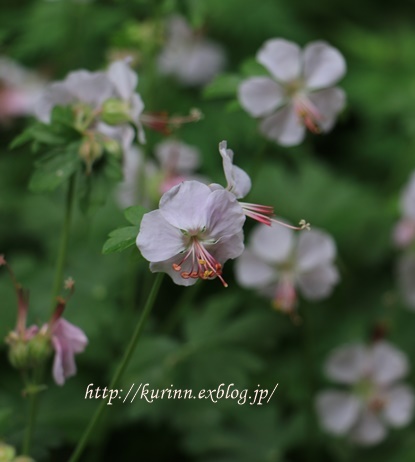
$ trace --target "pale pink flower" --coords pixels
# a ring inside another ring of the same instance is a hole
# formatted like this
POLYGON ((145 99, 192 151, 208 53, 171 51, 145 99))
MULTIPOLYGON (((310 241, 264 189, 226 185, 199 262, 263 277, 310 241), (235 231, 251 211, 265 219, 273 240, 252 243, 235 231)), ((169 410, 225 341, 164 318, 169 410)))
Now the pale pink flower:
POLYGON ((257 226, 253 231, 248 245, 244 252, 236 262, 236 277, 239 284, 244 287, 257 289, 263 294, 271 298, 275 308, 287 313, 293 313, 297 303, 297 288, 306 299, 314 301, 323 299, 329 296, 334 286, 339 280, 339 273, 333 262, 336 255, 336 246, 331 236, 322 231, 315 229, 296 235, 291 229, 272 223, 271 226, 257 226))
POLYGON ((46 84, 46 82, 36 73, 26 69, 8 57, 0 57, 0 121, 6 121, 10 118, 33 114, 36 101, 46 84))
POLYGON ((268 40, 258 52, 256 58, 270 73, 272 78, 264 76, 252 77, 242 82, 238 91, 238 98, 243 108, 251 115, 261 119, 260 130, 268 138, 286 146, 297 145, 304 139, 306 128, 316 133, 327 132, 333 127, 337 115, 345 105, 345 95, 342 89, 332 86, 345 75, 346 67, 344 59, 337 49, 322 41, 310 42, 302 52, 298 44, 279 38, 268 40))
POLYGON ((318 414, 323 428, 329 432, 338 435, 348 435, 353 442, 364 445, 373 445, 382 441, 386 436, 388 427, 402 427, 408 424, 412 417, 414 405, 414 394, 411 388, 398 382, 408 373, 408 361, 406 355, 386 341, 379 341, 367 347, 361 344, 350 344, 337 349, 330 356, 325 366, 325 372, 330 379, 344 385, 349 388, 342 390, 329 390, 321 392, 317 397, 316 404, 318 414))
POLYGON ((403 216, 394 229, 393 239, 396 245, 400 247, 406 247, 415 241, 415 173, 413 173, 403 191, 400 200, 400 206, 403 216))
POLYGON ((237 258, 243 252, 243 233, 242 229, 245 219, 240 207, 234 196, 224 189, 212 191, 208 186, 196 181, 186 181, 174 187, 164 194, 160 201, 159 209, 144 215, 136 243, 143 256, 150 262, 150 268, 152 272, 166 272, 176 284, 186 286, 194 284, 199 279, 211 279, 218 277, 226 287, 227 285, 222 276, 222 267, 227 260, 237 258))
POLYGON ((158 59, 158 67, 161 74, 174 76, 182 85, 195 86, 200 86, 209 82, 218 73, 223 69, 225 62, 225 55, 223 49, 217 44, 205 38, 198 32, 193 31, 184 18, 178 15, 174 15, 170 19, 167 26, 167 39, 166 44, 158 59))
POLYGON ((55 353, 53 365, 53 375, 55 382, 59 385, 63 385, 66 379, 76 374, 75 354, 83 352, 88 342, 88 340, 85 334, 81 329, 62 318, 59 318, 53 322, 50 328, 51 330, 51 340, 55 353))

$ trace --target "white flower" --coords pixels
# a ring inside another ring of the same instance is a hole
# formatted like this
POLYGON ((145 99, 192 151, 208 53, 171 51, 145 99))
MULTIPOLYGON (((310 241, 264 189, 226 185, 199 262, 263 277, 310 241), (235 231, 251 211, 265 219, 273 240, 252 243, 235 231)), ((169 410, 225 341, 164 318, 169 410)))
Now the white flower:
POLYGON ((339 280, 339 273, 333 262, 336 255, 336 247, 334 241, 327 233, 315 229, 300 233, 297 237, 291 229, 272 223, 271 226, 258 226, 253 230, 249 244, 240 258, 236 261, 236 279, 244 287, 258 289, 263 294, 272 298, 274 307, 284 312, 292 313, 296 305, 297 299, 296 288, 298 287, 303 296, 310 300, 320 300, 330 295, 334 286, 339 280))
POLYGON ((167 272, 176 284, 188 286, 194 284, 197 279, 211 279, 218 277, 226 287, 227 285, 222 276, 222 267, 226 260, 238 257, 243 252, 243 233, 242 229, 245 219, 240 207, 234 196, 224 189, 213 191, 207 186, 197 181, 185 181, 166 192, 160 200, 159 209, 144 215, 137 238, 137 245, 142 254, 150 263, 151 272, 167 272))
POLYGON ((410 387, 396 383, 408 373, 408 360, 404 354, 386 341, 379 341, 368 347, 360 344, 346 345, 334 351, 329 358, 325 366, 326 375, 334 381, 349 386, 351 390, 330 390, 321 392, 317 397, 316 404, 318 413, 322 426, 329 432, 339 435, 349 435, 352 441, 364 445, 371 445, 379 443, 386 437, 387 427, 401 427, 409 423, 412 417, 414 402, 414 394, 410 387))
POLYGON ((401 292, 405 301, 412 310, 415 310, 415 256, 413 253, 409 253, 400 257, 398 261, 397 268, 398 284, 401 292))
POLYGON ((398 223, 395 228, 393 238, 396 245, 400 247, 406 247, 415 241, 415 173, 413 173, 403 191, 400 200, 400 205, 403 217, 398 223))
POLYGON ((257 54, 257 61, 269 71, 273 78, 263 76, 253 77, 246 80, 240 85, 238 92, 239 101, 244 109, 252 116, 261 118, 260 129, 265 136, 285 146, 291 146, 299 144, 304 139, 306 127, 313 132, 328 132, 334 124, 337 115, 345 105, 345 95, 342 89, 332 86, 345 74, 346 68, 344 59, 338 50, 321 41, 312 42, 307 45, 303 52, 295 43, 282 39, 272 39, 267 41, 257 54))
POLYGON ((158 59, 158 65, 160 73, 173 76, 182 84, 190 86, 197 86, 207 84, 224 67, 225 61, 225 56, 221 47, 215 43, 208 40, 193 31, 183 17, 176 15, 171 17, 168 23, 168 27, 167 42, 158 59))

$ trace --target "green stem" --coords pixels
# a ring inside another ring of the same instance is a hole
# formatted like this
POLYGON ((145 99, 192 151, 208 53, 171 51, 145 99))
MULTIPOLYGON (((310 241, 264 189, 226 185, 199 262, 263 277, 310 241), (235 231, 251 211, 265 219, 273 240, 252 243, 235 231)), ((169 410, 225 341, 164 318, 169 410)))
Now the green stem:
POLYGON ((28 422, 25 433, 22 450, 22 454, 28 456, 30 453, 30 448, 35 426, 37 412, 39 401, 39 392, 35 392, 29 395, 28 422))
MULTIPOLYGON (((157 275, 147 301, 128 346, 112 380, 110 381, 109 389, 113 389, 117 387, 119 381, 129 363, 146 324, 147 319, 152 309, 163 278, 163 273, 156 274, 157 275)), ((100 419, 107 404, 105 400, 102 400, 91 420, 87 428, 68 462, 74 462, 78 461, 88 441, 100 419)))
POLYGON ((69 237, 73 205, 75 194, 75 173, 70 177, 67 194, 65 214, 61 237, 56 265, 55 276, 52 295, 52 312, 55 308, 56 304, 56 298, 59 294, 63 283, 63 275, 64 267, 67 255, 69 237))

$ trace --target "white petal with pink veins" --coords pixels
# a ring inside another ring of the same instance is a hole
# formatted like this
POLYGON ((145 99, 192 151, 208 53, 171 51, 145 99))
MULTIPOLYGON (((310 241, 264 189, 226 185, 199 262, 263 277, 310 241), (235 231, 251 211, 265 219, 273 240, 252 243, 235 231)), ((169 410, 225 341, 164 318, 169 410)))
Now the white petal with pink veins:
POLYGON ((336 267, 331 264, 323 264, 313 268, 313 269, 308 272, 299 274, 297 278, 298 285, 304 297, 310 300, 320 300, 326 298, 331 294, 333 287, 340 279, 339 273, 336 267))
POLYGON ((266 286, 276 280, 277 274, 276 270, 260 259, 249 249, 245 249, 244 253, 236 260, 235 268, 237 281, 241 286, 249 288, 258 288, 266 286))
POLYGON ((357 423, 353 428, 351 432, 351 440, 357 443, 364 445, 374 445, 381 442, 386 436, 386 429, 380 418, 371 412, 365 411, 360 417, 357 423))

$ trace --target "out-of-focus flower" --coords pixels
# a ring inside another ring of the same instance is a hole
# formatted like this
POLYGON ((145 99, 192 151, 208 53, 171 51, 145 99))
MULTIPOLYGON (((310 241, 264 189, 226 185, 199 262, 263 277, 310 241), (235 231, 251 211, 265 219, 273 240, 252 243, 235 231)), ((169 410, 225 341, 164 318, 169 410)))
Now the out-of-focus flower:
POLYGON ((158 59, 158 66, 161 74, 174 76, 181 84, 189 86, 199 86, 208 83, 218 73, 223 69, 225 62, 225 55, 223 49, 217 44, 203 37, 200 32, 193 31, 183 17, 175 15, 169 19, 167 27, 167 39, 166 44, 158 59))
MULTIPOLYGON (((200 153, 197 148, 181 141, 174 139, 167 139, 155 145, 154 152, 158 164, 150 160, 145 162, 146 190, 145 192, 146 198, 141 198, 141 201, 157 204, 163 194, 173 187, 184 181, 194 179, 202 182, 206 182, 204 178, 192 173, 200 166, 200 153)), ((125 152, 123 161, 124 181, 120 186, 118 192, 118 198, 121 205, 125 207, 133 205, 137 202, 138 190, 140 178, 140 171, 143 167, 143 154, 137 149, 133 147, 125 152)))
POLYGON ((404 353, 385 341, 379 341, 367 347, 361 344, 353 344, 340 347, 331 354, 325 366, 326 375, 331 379, 350 388, 346 390, 329 390, 321 392, 317 397, 316 406, 322 426, 329 432, 338 435, 348 435, 353 442, 364 445, 372 445, 381 442, 386 436, 388 427, 402 427, 409 423, 412 417, 414 405, 414 394, 412 389, 405 385, 398 383, 408 372, 408 360, 404 353))
POLYGON ((51 338, 53 347, 55 351, 55 355, 53 365, 53 375, 55 382, 59 385, 63 385, 66 379, 76 374, 75 354, 83 352, 88 342, 88 340, 85 334, 81 329, 62 318, 59 318, 52 323, 51 328, 51 338))
POLYGON ((236 262, 236 279, 244 287, 257 289, 263 294, 272 298, 274 307, 286 313, 292 314, 297 303, 297 287, 305 298, 313 301, 323 299, 330 295, 334 286, 339 280, 339 273, 333 262, 336 255, 336 246, 331 236, 324 232, 315 229, 302 233, 297 237, 291 229, 273 223, 270 227, 258 226, 253 230, 249 244, 242 255, 236 262))
POLYGON ((398 259, 397 268, 398 285, 405 301, 410 309, 415 310, 415 253, 409 253, 402 256, 398 259))
POLYGON ((4 56, 0 58, 0 123, 8 120, 14 117, 33 114, 36 101, 46 84, 46 82, 36 73, 28 70, 9 58, 4 56))
POLYGON ((299 144, 304 138, 306 128, 315 133, 326 132, 333 127, 337 115, 345 105, 345 95, 343 90, 332 86, 345 75, 346 67, 344 59, 338 50, 322 41, 310 42, 302 52, 298 44, 280 38, 268 40, 257 53, 256 60, 269 71, 273 78, 263 76, 253 77, 242 82, 238 91, 239 100, 244 109, 252 116, 261 118, 260 130, 266 137, 285 146, 291 146, 299 144))
POLYGON ((400 205, 403 216, 394 229, 393 238, 396 245, 403 248, 414 242, 415 238, 415 172, 411 176, 409 181, 402 192, 400 200, 400 205))
POLYGON ((137 238, 137 245, 142 254, 150 263, 151 272, 166 272, 176 284, 188 286, 193 284, 199 279, 212 279, 218 277, 226 287, 227 285, 222 276, 222 267, 227 260, 236 258, 242 253, 244 246, 242 229, 245 219, 240 207, 234 196, 224 189, 212 191, 208 186, 196 181, 185 181, 174 187, 164 194, 160 201, 159 209, 144 215, 137 238))

